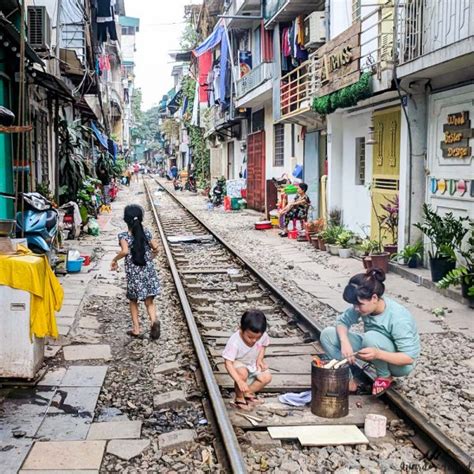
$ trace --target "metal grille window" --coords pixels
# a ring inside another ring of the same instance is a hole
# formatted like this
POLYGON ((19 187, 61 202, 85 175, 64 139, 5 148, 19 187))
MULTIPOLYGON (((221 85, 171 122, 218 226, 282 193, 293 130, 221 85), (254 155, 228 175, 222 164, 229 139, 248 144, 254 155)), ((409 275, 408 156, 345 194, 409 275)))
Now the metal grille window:
POLYGON ((356 166, 355 185, 365 185, 365 171, 366 165, 365 142, 365 137, 358 137, 355 139, 356 161, 356 166))
POLYGON ((274 167, 284 166, 284 124, 275 124, 274 127, 274 167))
POLYGON ((36 178, 39 183, 49 181, 48 143, 48 121, 47 114, 43 112, 39 112, 36 116, 36 123, 34 137, 35 142, 34 147, 36 167, 36 178))
POLYGON ((352 0, 352 21, 353 23, 361 19, 361 0, 352 0))

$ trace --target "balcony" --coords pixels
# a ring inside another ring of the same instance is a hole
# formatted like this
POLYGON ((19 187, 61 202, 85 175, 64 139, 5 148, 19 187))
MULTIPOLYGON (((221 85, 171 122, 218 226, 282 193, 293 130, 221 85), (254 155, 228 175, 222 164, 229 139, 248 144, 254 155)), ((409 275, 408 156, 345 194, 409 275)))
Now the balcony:
POLYGON ((316 83, 316 74, 318 67, 317 55, 313 53, 308 60, 292 71, 281 78, 280 85, 280 117, 279 122, 294 123, 310 127, 321 125, 321 117, 312 111, 311 104, 315 91, 316 83))
POLYGON ((230 113, 227 111, 222 111, 221 106, 215 105, 203 112, 202 122, 205 129, 205 136, 206 138, 225 126, 228 121, 230 121, 230 113))
POLYGON ((474 49, 474 3, 469 0, 457 0, 430 2, 423 0, 404 0, 399 5, 397 11, 398 39, 399 48, 398 52, 399 78, 421 71, 427 71, 426 78, 432 78, 454 71, 457 67, 455 63, 459 63, 459 68, 469 68, 474 67, 474 61, 471 54, 474 49), (442 69, 438 66, 443 63, 447 63, 442 69))
POLYGON ((258 102, 268 98, 265 96, 271 96, 272 82, 273 63, 261 63, 254 68, 237 82, 236 98, 237 102, 236 107, 256 107, 258 102))
POLYGON ((224 15, 231 17, 240 16, 249 16, 249 19, 241 18, 228 18, 227 23, 228 28, 232 29, 239 28, 244 28, 248 27, 249 23, 252 24, 256 21, 251 17, 259 17, 261 14, 261 0, 232 0, 229 5, 224 15))
POLYGON ((325 5, 325 0, 314 0, 310 1, 306 0, 274 0, 272 1, 266 1, 264 9, 264 19, 266 28, 273 27, 276 23, 281 22, 293 21, 297 16, 301 15, 305 16, 315 11, 324 11, 325 5))

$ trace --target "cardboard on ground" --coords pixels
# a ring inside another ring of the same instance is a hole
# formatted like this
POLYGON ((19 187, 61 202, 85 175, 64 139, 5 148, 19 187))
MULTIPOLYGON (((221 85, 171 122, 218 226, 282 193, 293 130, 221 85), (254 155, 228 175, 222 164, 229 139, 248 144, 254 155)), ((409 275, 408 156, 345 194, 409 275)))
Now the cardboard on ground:
POLYGON ((356 425, 339 425, 335 426, 329 425, 313 425, 311 426, 288 426, 268 427, 268 432, 273 439, 290 439, 297 438, 303 446, 347 445, 362 444, 370 443, 363 433, 358 429, 356 425))

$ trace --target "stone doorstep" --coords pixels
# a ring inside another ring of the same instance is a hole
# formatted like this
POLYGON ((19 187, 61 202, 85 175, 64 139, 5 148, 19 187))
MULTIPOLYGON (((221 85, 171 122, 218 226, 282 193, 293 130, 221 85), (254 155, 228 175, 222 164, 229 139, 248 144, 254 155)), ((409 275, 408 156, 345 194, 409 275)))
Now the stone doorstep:
POLYGON ((112 421, 110 422, 95 422, 91 424, 87 438, 89 440, 102 440, 125 439, 139 439, 141 435, 142 421, 112 421))
POLYGON ((153 399, 153 404, 155 409, 171 408, 175 409, 178 408, 187 407, 191 405, 187 400, 185 392, 182 390, 176 390, 167 392, 155 395, 153 399))
POLYGON ((35 442, 23 466, 23 470, 45 470, 49 472, 56 470, 60 471, 75 470, 89 470, 98 471, 101 465, 106 443, 105 441, 62 441, 58 442, 35 442))
POLYGON ((162 434, 158 436, 158 440, 159 448, 164 451, 175 449, 178 449, 194 442, 196 435, 195 430, 189 429, 183 429, 162 434))
POLYGON ((115 456, 123 460, 128 461, 138 456, 150 446, 150 440, 117 440, 119 439, 109 441, 107 447, 107 453, 115 456))

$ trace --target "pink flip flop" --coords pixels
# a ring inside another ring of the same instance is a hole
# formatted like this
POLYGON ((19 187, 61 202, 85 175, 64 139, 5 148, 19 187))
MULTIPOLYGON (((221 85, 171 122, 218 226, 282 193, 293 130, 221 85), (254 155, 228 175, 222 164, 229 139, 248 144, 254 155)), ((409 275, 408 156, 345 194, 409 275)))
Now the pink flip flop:
POLYGON ((380 397, 383 394, 392 386, 393 382, 393 380, 386 378, 381 377, 377 377, 374 382, 372 388, 372 395, 376 397, 380 397))

